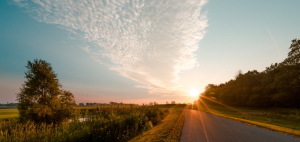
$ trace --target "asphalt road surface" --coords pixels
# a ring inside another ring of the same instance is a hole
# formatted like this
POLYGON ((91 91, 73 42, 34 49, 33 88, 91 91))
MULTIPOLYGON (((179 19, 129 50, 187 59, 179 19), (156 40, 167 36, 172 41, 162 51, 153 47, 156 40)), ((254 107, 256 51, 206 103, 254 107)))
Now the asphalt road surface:
POLYGON ((220 117, 207 113, 199 111, 193 110, 185 110, 185 120, 182 131, 181 135, 180 142, 300 142, 300 139, 299 139, 279 133, 261 128, 252 126, 242 123, 234 121, 220 117))

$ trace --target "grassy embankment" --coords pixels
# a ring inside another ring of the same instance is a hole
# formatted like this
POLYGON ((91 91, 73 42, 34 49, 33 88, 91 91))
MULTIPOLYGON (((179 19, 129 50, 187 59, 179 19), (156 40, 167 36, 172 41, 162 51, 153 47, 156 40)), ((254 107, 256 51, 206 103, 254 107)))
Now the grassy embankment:
POLYGON ((279 132, 299 137, 300 135, 300 110, 295 109, 281 108, 256 108, 238 107, 224 106, 202 98, 202 102, 197 105, 190 105, 186 106, 182 105, 159 105, 160 108, 182 108, 198 110, 210 113, 219 116, 233 120, 256 126, 265 128, 279 132))
POLYGON ((159 124, 148 131, 146 131, 132 139, 130 142, 153 142, 160 141, 175 142, 179 141, 184 121, 184 112, 179 110, 170 110, 170 112, 168 116, 159 124))

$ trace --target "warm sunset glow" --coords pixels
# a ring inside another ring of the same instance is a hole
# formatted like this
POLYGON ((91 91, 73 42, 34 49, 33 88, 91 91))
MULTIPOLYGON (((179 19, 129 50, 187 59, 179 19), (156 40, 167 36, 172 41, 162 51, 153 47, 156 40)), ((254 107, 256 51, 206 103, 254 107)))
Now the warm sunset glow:
POLYGON ((191 89, 190 92, 190 96, 195 97, 197 97, 199 94, 199 90, 195 89, 191 89))

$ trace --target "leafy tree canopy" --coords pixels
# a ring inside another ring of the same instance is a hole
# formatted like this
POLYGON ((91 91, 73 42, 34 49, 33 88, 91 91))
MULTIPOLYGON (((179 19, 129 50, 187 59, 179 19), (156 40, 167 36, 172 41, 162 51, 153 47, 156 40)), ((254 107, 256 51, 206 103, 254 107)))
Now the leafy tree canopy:
POLYGON ((288 54, 288 58, 285 59, 283 63, 288 64, 295 64, 300 63, 300 42, 299 38, 297 41, 297 39, 294 39, 293 38, 292 43, 289 49, 290 49, 290 52, 288 54))
POLYGON ((259 73, 257 70, 249 71, 243 74, 240 70, 237 72, 234 79, 219 85, 209 84, 205 87, 205 90, 202 94, 203 98, 208 97, 212 97, 218 101, 225 104, 229 105, 253 107, 291 107, 300 108, 300 44, 300 40, 293 39, 290 47, 290 51, 287 58, 283 62, 279 63, 272 64, 263 71, 259 73))
POLYGON ((19 103, 18 105, 18 109, 20 113, 20 117, 21 121, 31 120, 38 123, 44 122, 45 123, 52 123, 56 124, 61 122, 66 119, 71 118, 73 113, 75 104, 74 97, 72 93, 68 91, 62 90, 62 86, 57 78, 57 76, 52 69, 51 64, 43 60, 38 60, 36 59, 32 62, 28 61, 28 63, 26 67, 28 70, 25 74, 26 81, 22 86, 19 93, 17 93, 17 99, 19 103))

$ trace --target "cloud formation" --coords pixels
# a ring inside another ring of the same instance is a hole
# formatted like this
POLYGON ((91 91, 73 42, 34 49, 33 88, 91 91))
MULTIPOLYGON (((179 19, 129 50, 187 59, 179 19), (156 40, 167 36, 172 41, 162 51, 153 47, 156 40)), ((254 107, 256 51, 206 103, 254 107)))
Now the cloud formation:
POLYGON ((109 0, 14 0, 13 3, 24 8, 32 17, 38 21, 56 25, 88 40, 88 41, 97 43, 100 47, 86 47, 82 49, 91 54, 93 59, 101 63, 101 59, 107 58, 112 62, 107 64, 112 70, 116 70, 123 76, 139 82, 145 84, 144 86, 139 85, 138 88, 148 88, 150 93, 163 94, 173 94, 179 92, 178 88, 180 85, 177 81, 179 78, 178 74, 183 70, 187 70, 192 68, 197 65, 195 52, 199 47, 198 42, 203 38, 207 24, 206 14, 201 12, 201 9, 207 0, 109 0))

